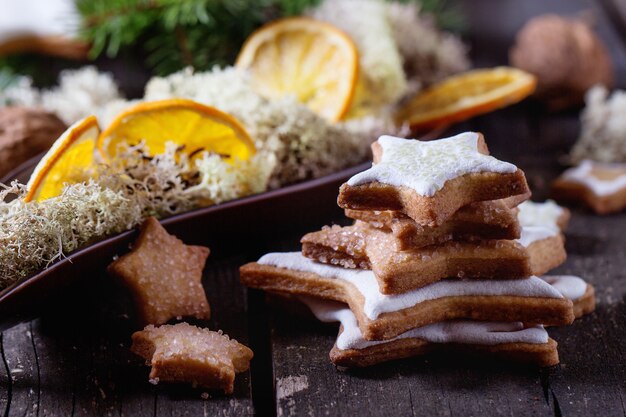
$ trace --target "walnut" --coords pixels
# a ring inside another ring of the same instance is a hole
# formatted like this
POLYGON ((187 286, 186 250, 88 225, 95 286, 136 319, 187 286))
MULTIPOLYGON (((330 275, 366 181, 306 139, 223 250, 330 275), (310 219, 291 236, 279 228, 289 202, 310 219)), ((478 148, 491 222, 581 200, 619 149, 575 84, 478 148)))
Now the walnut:
POLYGON ((56 115, 37 108, 21 107, 5 107, 0 109, 0 177, 5 175, 12 169, 34 156, 49 149, 51 145, 64 131, 67 127, 56 115))
POLYGON ((512 65, 534 74, 538 81, 536 96, 547 104, 550 109, 557 110, 581 105, 586 91, 594 85, 599 84, 611 87, 613 83, 613 64, 605 46, 587 23, 580 19, 567 18, 556 15, 548 14, 533 18, 518 32, 514 46, 510 50, 509 57, 512 65))

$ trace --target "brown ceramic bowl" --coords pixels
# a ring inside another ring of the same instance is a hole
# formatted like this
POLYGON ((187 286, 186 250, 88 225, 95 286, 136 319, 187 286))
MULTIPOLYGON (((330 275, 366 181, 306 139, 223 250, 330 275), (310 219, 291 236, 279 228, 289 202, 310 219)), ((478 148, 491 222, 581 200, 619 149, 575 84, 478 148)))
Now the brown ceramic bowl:
MULTIPOLYGON (((289 186, 276 190, 173 216, 161 222, 167 230, 187 243, 210 246, 214 254, 262 245, 266 241, 276 240, 277 236, 313 230, 342 214, 336 203, 339 185, 354 174, 368 168, 372 164, 368 162, 321 178, 289 186)), ((82 279, 87 279, 100 273, 116 254, 125 253, 136 236, 136 230, 131 230, 109 238, 86 247, 73 253, 42 271, 5 289, 0 292, 0 331, 20 322, 28 320, 39 315, 72 284, 82 279)), ((41 156, 28 161, 6 176, 1 182, 7 182, 15 178, 25 183, 41 156)))

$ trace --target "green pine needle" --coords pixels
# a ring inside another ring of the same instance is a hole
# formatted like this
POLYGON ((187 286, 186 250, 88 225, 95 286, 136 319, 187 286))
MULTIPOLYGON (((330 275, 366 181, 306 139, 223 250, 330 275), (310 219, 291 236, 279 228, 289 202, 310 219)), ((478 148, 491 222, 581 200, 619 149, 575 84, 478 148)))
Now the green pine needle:
MULTIPOLYGON (((82 36, 92 43, 91 58, 104 54, 110 57, 116 57, 123 51, 134 57, 142 56, 147 66, 156 74, 165 75, 189 66, 201 71, 210 69, 215 65, 225 65, 233 62, 243 42, 256 29, 271 20, 286 16, 300 15, 307 9, 319 4, 321 0, 105 0, 76 0, 77 7, 83 18, 82 36)), ((451 6, 449 0, 400 0, 404 2, 418 1, 424 11, 434 14, 442 27, 457 30, 462 28, 459 10, 451 6)))
POLYGON ((19 78, 14 72, 7 68, 0 68, 0 92, 4 91, 9 87, 15 84, 19 78))

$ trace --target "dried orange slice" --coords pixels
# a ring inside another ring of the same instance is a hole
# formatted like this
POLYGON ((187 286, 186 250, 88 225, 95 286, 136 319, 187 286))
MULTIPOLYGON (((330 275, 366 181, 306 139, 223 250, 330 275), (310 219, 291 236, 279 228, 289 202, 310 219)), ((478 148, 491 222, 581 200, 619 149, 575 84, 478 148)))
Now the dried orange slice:
POLYGON ((66 183, 72 183, 80 180, 84 170, 92 166, 94 159, 95 142, 100 132, 97 120, 94 116, 90 116, 77 122, 66 130, 55 142, 33 171, 27 186, 27 193, 24 201, 40 201, 60 195, 66 183))
POLYGON ((259 94, 270 99, 292 95, 322 117, 332 121, 338 121, 343 117, 351 106, 358 78, 359 58, 356 46, 349 36, 332 25, 314 19, 302 17, 295 17, 278 20, 264 26, 255 32, 247 39, 240 52, 236 64, 237 68, 247 70, 253 87, 259 94))
POLYGON ((400 109, 396 115, 397 123, 407 123, 415 130, 426 130, 465 120, 477 115, 489 112, 520 101, 534 92, 536 85, 536 80, 534 76, 526 72, 511 67, 495 67, 497 68, 475 70, 451 77, 421 92, 400 109))
POLYGON ((207 106, 191 100, 181 99, 166 100, 141 103, 121 113, 99 137, 97 143, 98 150, 105 160, 112 158, 126 145, 136 145, 143 142, 151 155, 162 154, 168 141, 184 147, 184 152, 197 155, 199 151, 207 151, 222 155, 227 161, 246 160, 256 152, 254 144, 247 132, 237 119, 215 108, 207 106))

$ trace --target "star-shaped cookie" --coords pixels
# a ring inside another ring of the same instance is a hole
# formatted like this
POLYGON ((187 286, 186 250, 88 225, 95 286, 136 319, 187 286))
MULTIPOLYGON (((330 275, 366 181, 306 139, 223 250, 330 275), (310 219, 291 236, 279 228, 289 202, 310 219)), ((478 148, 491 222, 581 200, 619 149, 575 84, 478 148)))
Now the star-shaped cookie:
POLYGON ((381 341, 369 341, 364 339, 354 313, 344 305, 338 303, 306 297, 300 297, 316 317, 323 322, 332 322, 337 321, 341 323, 338 337, 330 353, 330 359, 336 366, 355 367, 365 367, 392 360, 422 355, 434 352, 451 352, 455 354, 479 354, 484 360, 502 359, 506 361, 520 361, 542 366, 552 366, 558 363, 557 345, 541 325, 525 326, 520 322, 489 322, 465 320, 454 320, 439 322, 412 329, 392 339, 381 341))
POLYGON ((518 217, 520 225, 524 227, 531 227, 538 226, 550 228, 563 231, 567 228, 571 215, 570 211, 566 208, 558 205, 552 200, 548 200, 544 202, 534 202, 529 200, 522 203, 518 206, 518 217))
POLYGON ((533 274, 529 253, 525 248, 511 240, 464 242, 449 241, 439 245, 403 250, 399 250, 399 239, 389 232, 374 228, 365 223, 357 221, 355 225, 342 227, 338 226, 326 227, 319 231, 306 234, 301 240, 303 255, 318 262, 327 263, 349 268, 371 269, 376 277, 381 292, 385 294, 399 294, 451 277, 458 277, 466 279, 522 279, 533 274))
POLYGON ((520 237, 521 228, 517 218, 515 209, 509 208, 504 200, 496 200, 473 203, 463 207, 453 214, 447 221, 440 225, 432 227, 419 225, 409 217, 398 211, 345 210, 346 216, 356 220, 367 222, 373 227, 387 231, 391 231, 398 241, 398 250, 412 249, 446 242, 452 240, 459 241, 505 239, 516 239, 520 237))
POLYGON ((174 318, 190 317, 210 319, 210 308, 201 281, 203 268, 210 251, 206 247, 186 245, 174 236, 168 234, 155 217, 150 217, 142 224, 140 235, 130 252, 110 264, 107 271, 129 288, 134 299, 139 317, 143 324, 162 324, 174 318))
POLYGON ((585 160, 578 166, 567 170, 552 184, 552 193, 554 198, 561 201, 577 201, 583 203, 599 214, 604 214, 621 211, 626 207, 626 164, 616 164, 602 163, 585 160))
POLYGON ((368 340, 380 340, 392 338, 410 329, 445 320, 458 319, 470 319, 482 321, 519 321, 531 324, 560 325, 570 324, 575 319, 571 301, 563 298, 560 292, 537 277, 508 280, 444 280, 400 294, 388 295, 381 293, 375 274, 371 270, 349 269, 315 262, 298 252, 266 254, 254 263, 249 263, 240 267, 240 282, 249 287, 282 294, 302 295, 347 303, 356 317, 364 338, 368 340))
POLYGON ((473 202, 504 198, 529 192, 524 173, 514 165, 489 156, 482 134, 467 132, 452 137, 428 142, 385 136, 380 137, 372 146, 375 164, 371 168, 352 177, 341 187, 338 202, 341 208, 361 210, 401 210, 419 224, 432 226, 441 224, 461 207, 473 202))
POLYGON ((175 325, 167 325, 156 327, 149 325, 143 330, 133 334, 131 351, 145 359, 152 368, 150 374, 150 381, 155 384, 160 381, 185 382, 211 389, 222 389, 227 394, 233 393, 235 373, 245 372, 249 367, 249 363, 253 356, 253 352, 247 347, 219 332, 215 332, 184 323, 179 323, 175 325))

